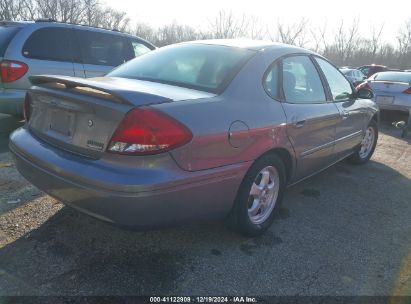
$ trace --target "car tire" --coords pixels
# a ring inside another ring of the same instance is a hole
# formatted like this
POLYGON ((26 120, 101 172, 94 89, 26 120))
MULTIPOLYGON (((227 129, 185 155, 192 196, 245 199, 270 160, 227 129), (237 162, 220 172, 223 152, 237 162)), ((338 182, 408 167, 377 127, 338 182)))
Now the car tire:
POLYGON ((233 207, 227 220, 227 222, 231 228, 244 235, 253 237, 261 235, 270 227, 277 212, 280 208, 285 188, 286 180, 285 166, 280 158, 276 155, 272 154, 268 154, 257 160, 248 171, 243 180, 237 194, 233 207), (260 207, 260 210, 255 209, 260 207))
POLYGON ((354 153, 348 158, 348 161, 353 164, 359 165, 367 163, 372 156, 375 150, 378 138, 378 125, 373 119, 368 126, 365 133, 362 141, 360 145, 356 149, 354 153))

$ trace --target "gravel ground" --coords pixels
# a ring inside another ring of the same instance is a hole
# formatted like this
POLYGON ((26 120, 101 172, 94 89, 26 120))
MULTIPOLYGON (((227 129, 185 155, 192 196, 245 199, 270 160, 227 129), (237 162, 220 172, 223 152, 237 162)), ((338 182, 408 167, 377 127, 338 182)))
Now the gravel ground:
POLYGON ((7 152, 7 131, 20 124, 15 121, 0 117, 0 177, 0 295, 225 295, 229 294, 272 295, 411 295, 411 139, 399 139, 399 131, 387 125, 383 126, 376 152, 369 164, 358 167, 343 162, 287 190, 282 211, 271 228, 264 236, 254 239, 245 238, 227 230, 221 223, 204 223, 146 232, 129 231, 96 220, 66 207, 28 184, 16 171, 7 152))

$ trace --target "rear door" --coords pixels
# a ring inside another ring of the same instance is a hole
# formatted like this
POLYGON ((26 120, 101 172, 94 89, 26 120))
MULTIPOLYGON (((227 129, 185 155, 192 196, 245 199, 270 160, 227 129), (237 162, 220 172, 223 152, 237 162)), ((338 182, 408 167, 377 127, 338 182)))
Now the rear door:
POLYGON ((127 61, 130 57, 130 51, 129 44, 126 39, 122 35, 85 30, 76 30, 76 36, 80 48, 85 77, 96 77, 103 76, 113 69, 115 67, 127 61))
POLYGON ((70 29, 62 27, 46 27, 34 31, 28 38, 24 44, 22 50, 22 55, 26 58, 25 62, 29 65, 29 75, 47 74, 71 76, 75 76, 73 61, 73 43, 70 29))
POLYGON ((301 179, 325 167, 331 163, 335 134, 335 127, 339 117, 338 111, 334 104, 327 102, 326 94, 320 77, 315 66, 308 55, 297 55, 284 58, 278 64, 280 83, 282 104, 287 118, 287 133, 291 141, 297 156, 297 165, 296 178, 301 179))
POLYGON ((349 82, 338 69, 322 58, 315 57, 315 60, 318 64, 324 75, 326 80, 335 105, 338 109, 339 113, 338 123, 336 129, 336 138, 334 154, 335 159, 341 158, 348 153, 361 142, 363 135, 363 130, 366 118, 366 110, 363 104, 355 99, 355 95, 349 82))

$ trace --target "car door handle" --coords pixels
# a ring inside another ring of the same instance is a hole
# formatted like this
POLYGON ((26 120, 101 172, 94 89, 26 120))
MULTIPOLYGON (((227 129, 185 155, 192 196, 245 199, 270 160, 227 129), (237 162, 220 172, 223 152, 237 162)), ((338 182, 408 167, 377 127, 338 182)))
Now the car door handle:
POLYGON ((343 111, 341 114, 342 119, 344 119, 344 120, 348 118, 350 116, 350 112, 346 111, 343 111))
POLYGON ((302 128, 304 126, 305 122, 305 120, 302 120, 295 122, 294 125, 296 128, 302 128))

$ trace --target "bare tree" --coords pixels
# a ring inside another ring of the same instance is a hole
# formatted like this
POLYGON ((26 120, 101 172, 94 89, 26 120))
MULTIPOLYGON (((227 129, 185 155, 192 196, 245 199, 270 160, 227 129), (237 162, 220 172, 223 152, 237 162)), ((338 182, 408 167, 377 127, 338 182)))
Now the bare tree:
POLYGON ((378 29, 374 26, 372 26, 371 31, 371 36, 370 43, 371 53, 373 60, 376 56, 377 52, 381 45, 381 36, 385 25, 383 22, 378 29))
POLYGON ((315 28, 311 28, 310 31, 310 35, 312 39, 311 41, 312 43, 312 49, 316 52, 324 54, 328 54, 330 50, 329 41, 327 35, 327 22, 326 22, 322 25, 324 26, 319 26, 315 28))
POLYGON ((133 34, 142 38, 148 41, 154 41, 156 38, 156 30, 146 23, 141 22, 137 22, 134 28, 133 34))
POLYGON ((278 20, 277 25, 277 31, 276 36, 270 35, 271 40, 275 40, 284 43, 298 46, 303 47, 305 46, 308 40, 306 33, 307 25, 309 21, 304 18, 298 22, 290 24, 285 24, 278 20))
POLYGON ((83 14, 83 23, 87 25, 97 25, 99 22, 99 18, 101 18, 101 11, 100 4, 98 0, 83 0, 84 9, 83 14))
POLYGON ((411 19, 410 19, 405 22, 405 23, 399 30, 397 38, 398 44, 398 50, 400 55, 405 55, 411 51, 411 19))
POLYGON ((342 20, 338 29, 335 34, 334 47, 337 56, 338 64, 346 64, 346 62, 352 55, 358 46, 359 38, 358 32, 359 28, 359 19, 354 19, 349 27, 346 28, 345 25, 344 20, 342 20))
POLYGON ((0 20, 17 20, 32 19, 33 15, 32 16, 33 10, 33 2, 29 0, 0 0, 0 20))
POLYGON ((265 29, 265 27, 261 25, 258 19, 258 17, 253 15, 254 16, 251 16, 247 17, 247 26, 245 30, 244 36, 251 39, 264 39, 267 35, 267 29, 265 29))
POLYGON ((224 38, 230 38, 243 37, 247 35, 247 30, 249 23, 248 17, 244 14, 238 18, 234 15, 232 11, 228 11, 220 10, 216 18, 211 21, 209 25, 209 31, 212 37, 217 39, 224 38))
POLYGON ((127 18, 127 13, 123 11, 119 11, 111 8, 107 8, 101 11, 101 19, 99 19, 96 25, 102 27, 111 29, 115 29, 121 31, 129 31, 129 26, 130 20, 128 16, 127 18))
POLYGON ((411 19, 410 17, 403 25, 399 30, 397 38, 398 46, 398 55, 400 64, 405 67, 408 68, 410 67, 411 55, 411 19))
POLYGON ((197 40, 197 33, 195 29, 189 26, 185 25, 180 25, 174 21, 170 24, 164 26, 158 29, 154 43, 159 46, 162 46, 185 41, 197 40))

